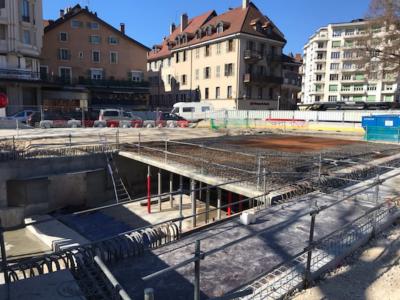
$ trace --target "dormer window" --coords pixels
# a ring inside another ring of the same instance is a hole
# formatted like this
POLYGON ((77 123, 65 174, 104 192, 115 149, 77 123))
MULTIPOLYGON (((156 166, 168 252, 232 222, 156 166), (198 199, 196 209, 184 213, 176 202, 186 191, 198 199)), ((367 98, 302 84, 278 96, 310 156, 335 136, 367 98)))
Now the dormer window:
POLYGON ((206 29, 206 32, 207 36, 211 36, 213 34, 213 30, 212 26, 208 26, 206 29))
POLYGON ((184 44, 188 42, 188 37, 186 33, 185 35, 183 35, 182 39, 182 43, 184 43, 184 44))
POLYGON ((223 33, 224 29, 224 27, 223 23, 219 23, 217 26, 217 34, 219 34, 223 33))

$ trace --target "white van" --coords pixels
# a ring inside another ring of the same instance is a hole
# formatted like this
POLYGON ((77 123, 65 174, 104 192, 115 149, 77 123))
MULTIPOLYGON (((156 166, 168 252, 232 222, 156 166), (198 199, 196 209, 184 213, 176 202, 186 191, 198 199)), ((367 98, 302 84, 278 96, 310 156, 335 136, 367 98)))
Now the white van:
POLYGON ((189 121, 193 122, 197 122, 205 119, 209 117, 211 112, 214 110, 212 104, 204 102, 180 102, 173 105, 173 109, 170 113, 178 115, 189 121))

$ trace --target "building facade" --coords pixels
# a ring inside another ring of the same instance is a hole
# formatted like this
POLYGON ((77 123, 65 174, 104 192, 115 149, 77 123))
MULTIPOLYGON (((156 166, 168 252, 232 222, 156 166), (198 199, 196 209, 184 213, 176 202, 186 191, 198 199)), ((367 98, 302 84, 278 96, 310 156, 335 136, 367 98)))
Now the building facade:
POLYGON ((185 14, 181 15, 180 25, 171 24, 170 33, 159 45, 155 45, 148 55, 148 67, 151 90, 151 107, 170 107, 177 102, 205 101, 213 104, 215 109, 277 109, 279 99, 284 100, 281 94, 283 81, 282 56, 282 50, 286 42, 283 34, 255 5, 247 0, 243 0, 242 6, 228 11, 219 15, 213 10, 191 19, 185 14))
POLYGON ((360 62, 359 48, 357 48, 357 44, 360 39, 365 39, 367 35, 366 28, 366 23, 362 20, 356 20, 348 23, 331 24, 318 30, 309 40, 304 47, 304 63, 302 69, 302 93, 301 100, 302 104, 311 104, 325 102, 346 102, 350 103, 359 102, 371 103, 392 102, 399 102, 398 74, 392 74, 388 73, 383 76, 370 76, 360 62))
POLYGON ((41 100, 40 81, 39 71, 40 63, 39 59, 42 46, 43 27, 42 22, 42 0, 22 0, 4 1, 0 1, 0 92, 6 94, 9 99, 9 114, 22 108, 23 105, 28 106, 39 104, 41 100))
POLYGON ((148 48, 125 34, 125 26, 122 22, 120 29, 116 29, 99 18, 97 14, 78 5, 65 11, 61 9, 59 20, 49 21, 45 29, 42 57, 41 74, 45 83, 43 89, 43 105, 48 106, 72 106, 127 107, 137 109, 147 108, 148 103, 149 89, 147 81, 146 66, 148 48))

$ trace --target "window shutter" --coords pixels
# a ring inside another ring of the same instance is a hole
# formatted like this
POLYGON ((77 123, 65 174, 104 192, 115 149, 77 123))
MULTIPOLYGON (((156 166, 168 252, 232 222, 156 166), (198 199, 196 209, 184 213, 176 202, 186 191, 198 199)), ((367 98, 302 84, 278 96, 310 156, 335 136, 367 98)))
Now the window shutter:
POLYGON ((228 76, 228 66, 226 63, 224 67, 224 72, 225 76, 228 76))
POLYGON ((235 74, 235 64, 231 64, 232 67, 231 74, 233 77, 235 74))

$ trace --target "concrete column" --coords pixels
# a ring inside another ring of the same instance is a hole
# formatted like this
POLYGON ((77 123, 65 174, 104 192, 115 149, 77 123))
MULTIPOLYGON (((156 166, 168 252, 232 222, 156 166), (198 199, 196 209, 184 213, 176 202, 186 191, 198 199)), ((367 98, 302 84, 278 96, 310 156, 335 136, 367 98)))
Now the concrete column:
POLYGON ((1 179, 3 180, 0 183, 0 207, 2 207, 3 208, 8 206, 7 195, 7 184, 5 179, 1 179))
POLYGON ((162 195, 161 197, 162 191, 162 176, 161 169, 159 169, 158 174, 158 192, 159 198, 158 196, 159 201, 158 199, 159 212, 163 211, 162 210, 162 195))
MULTIPOLYGON (((183 218, 183 176, 180 176, 179 179, 179 188, 180 192, 179 203, 179 214, 180 218, 183 218)), ((179 223, 180 231, 181 233, 182 231, 182 221, 181 219, 179 223)))
POLYGON ((217 209, 218 207, 217 212, 217 217, 219 221, 221 218, 221 210, 220 206, 221 208, 222 196, 222 190, 219 188, 217 188, 217 209))
POLYGON ((206 194, 206 213, 205 220, 206 218, 206 223, 209 223, 209 219, 210 215, 209 217, 210 203, 210 189, 211 188, 207 187, 206 194))
POLYGON ((147 206, 148 214, 151 214, 151 168, 152 167, 148 166, 147 181, 147 206))
POLYGON ((202 182, 199 182, 199 200, 202 201, 202 182))
POLYGON ((196 214, 197 210, 196 203, 196 191, 195 193, 196 185, 196 181, 193 179, 191 179, 191 196, 192 214, 192 222, 193 228, 195 228, 197 224, 196 221, 196 214))
POLYGON ((174 202, 173 204, 174 200, 174 196, 172 195, 173 189, 173 173, 170 173, 169 180, 169 189, 170 195, 169 194, 170 201, 170 205, 172 209, 174 204, 174 202))

